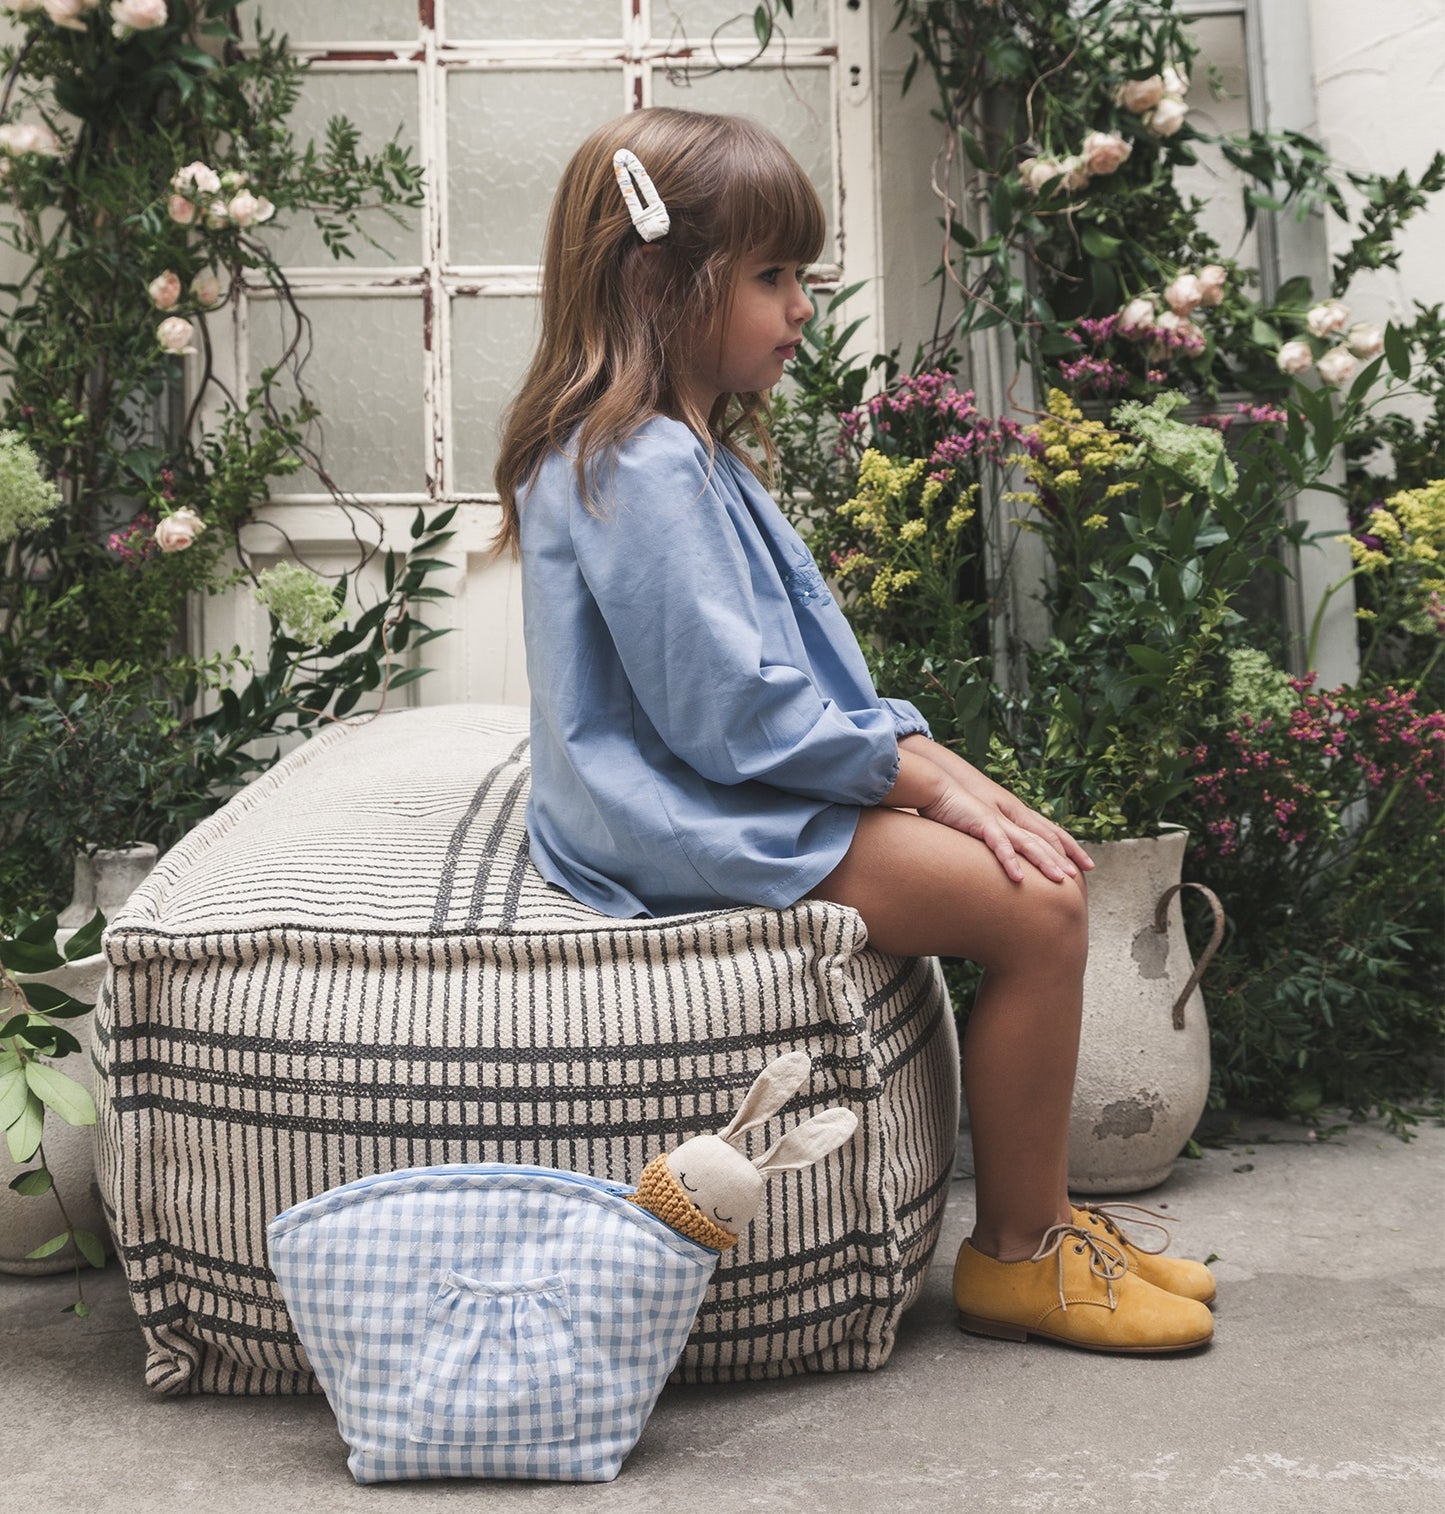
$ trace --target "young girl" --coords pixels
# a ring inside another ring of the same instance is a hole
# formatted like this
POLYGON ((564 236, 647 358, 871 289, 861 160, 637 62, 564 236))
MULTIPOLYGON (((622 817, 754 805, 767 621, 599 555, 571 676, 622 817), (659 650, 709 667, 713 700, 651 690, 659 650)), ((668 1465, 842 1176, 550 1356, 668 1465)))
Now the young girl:
POLYGON ((1015 1340, 1037 1335, 1101 1351, 1163 1351, 1199 1346, 1212 1336, 1213 1278, 1202 1265, 1138 1250, 1101 1214, 1069 1205, 1065 1153, 1087 945, 1086 854, 1072 838, 930 737, 916 708, 876 694, 857 643, 805 547, 761 484, 738 441, 769 451, 765 397, 795 351, 812 308, 801 278, 824 244, 824 212, 803 170, 771 134, 743 118, 648 108, 603 125, 578 150, 561 179, 546 238, 540 346, 508 418, 496 476, 504 514, 497 550, 520 549, 532 724, 531 856, 543 876, 599 910, 626 918, 751 904, 780 908, 810 896, 857 909, 873 946, 887 953, 970 957, 986 969, 965 1037, 965 1081, 977 1176, 977 1223, 957 1260, 953 1289, 964 1329, 1015 1340))

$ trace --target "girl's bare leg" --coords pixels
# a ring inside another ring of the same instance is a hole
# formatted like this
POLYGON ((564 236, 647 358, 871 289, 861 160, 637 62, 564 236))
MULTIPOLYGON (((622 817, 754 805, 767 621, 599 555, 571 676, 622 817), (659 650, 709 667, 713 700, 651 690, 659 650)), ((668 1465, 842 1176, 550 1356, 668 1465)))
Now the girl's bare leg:
POLYGON ((911 813, 883 808, 863 810, 853 843, 840 865, 812 891, 813 896, 852 906, 862 915, 874 947, 895 954, 960 956, 976 961, 986 969, 964 1041, 964 1076, 973 1142, 978 1197, 974 1247, 1008 1262, 1032 1256, 1047 1228, 1070 1220, 1066 1171, 1068 1120, 1076 1068, 1087 943, 1087 900, 1082 879, 1053 882, 1029 868, 1022 882, 1012 882, 982 842, 911 813))

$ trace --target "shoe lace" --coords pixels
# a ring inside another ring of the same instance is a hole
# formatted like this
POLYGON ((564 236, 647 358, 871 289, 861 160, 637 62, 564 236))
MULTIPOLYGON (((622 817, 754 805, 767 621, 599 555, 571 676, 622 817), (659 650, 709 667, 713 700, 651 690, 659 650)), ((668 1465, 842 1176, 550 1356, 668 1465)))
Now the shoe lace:
POLYGON ((1057 1257, 1060 1306, 1066 1311, 1069 1307, 1065 1292, 1063 1247, 1070 1238, 1076 1239, 1075 1252, 1089 1251, 1089 1272, 1105 1283, 1109 1309, 1116 1307, 1113 1285, 1129 1271, 1129 1262, 1121 1249, 1101 1239, 1085 1228, 1069 1223, 1062 1223, 1047 1229, 1031 1261, 1042 1261, 1053 1255, 1057 1257))
POLYGON ((1084 1214, 1098 1217, 1104 1225, 1106 1233, 1117 1238, 1120 1244, 1130 1246, 1145 1254, 1158 1255, 1167 1250, 1171 1237, 1164 1215, 1131 1202, 1111 1205, 1097 1205, 1083 1204, 1073 1206, 1084 1214), (1143 1218, 1131 1218, 1130 1223, 1159 1232, 1162 1237, 1160 1244, 1152 1246, 1140 1245, 1125 1232, 1119 1222, 1120 1210, 1128 1210, 1143 1218))

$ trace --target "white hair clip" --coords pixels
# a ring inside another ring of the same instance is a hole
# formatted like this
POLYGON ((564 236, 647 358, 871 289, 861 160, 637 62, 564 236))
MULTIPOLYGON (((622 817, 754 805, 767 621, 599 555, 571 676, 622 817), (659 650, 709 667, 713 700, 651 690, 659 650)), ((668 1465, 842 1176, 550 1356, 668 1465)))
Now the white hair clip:
POLYGON ((645 241, 650 243, 666 235, 670 229, 670 219, 666 207, 647 172, 635 154, 625 148, 616 150, 613 160, 614 174, 636 230, 645 241), (639 197, 639 189, 646 195, 648 203, 644 204, 639 197))

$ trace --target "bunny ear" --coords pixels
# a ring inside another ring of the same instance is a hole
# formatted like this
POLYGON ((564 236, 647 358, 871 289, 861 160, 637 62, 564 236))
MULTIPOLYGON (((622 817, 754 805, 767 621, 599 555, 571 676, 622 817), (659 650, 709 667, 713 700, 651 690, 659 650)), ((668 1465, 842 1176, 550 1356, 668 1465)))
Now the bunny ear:
POLYGON ((807 1167, 850 1140, 857 1128, 857 1116, 850 1110, 839 1106, 821 1112, 787 1133, 754 1164, 761 1175, 807 1167))
POLYGON ((768 1065, 757 1078, 728 1126, 718 1133, 721 1138, 731 1142, 749 1130, 761 1124, 784 1107, 811 1074, 811 1059, 805 1051, 796 1051, 781 1056, 768 1065))

